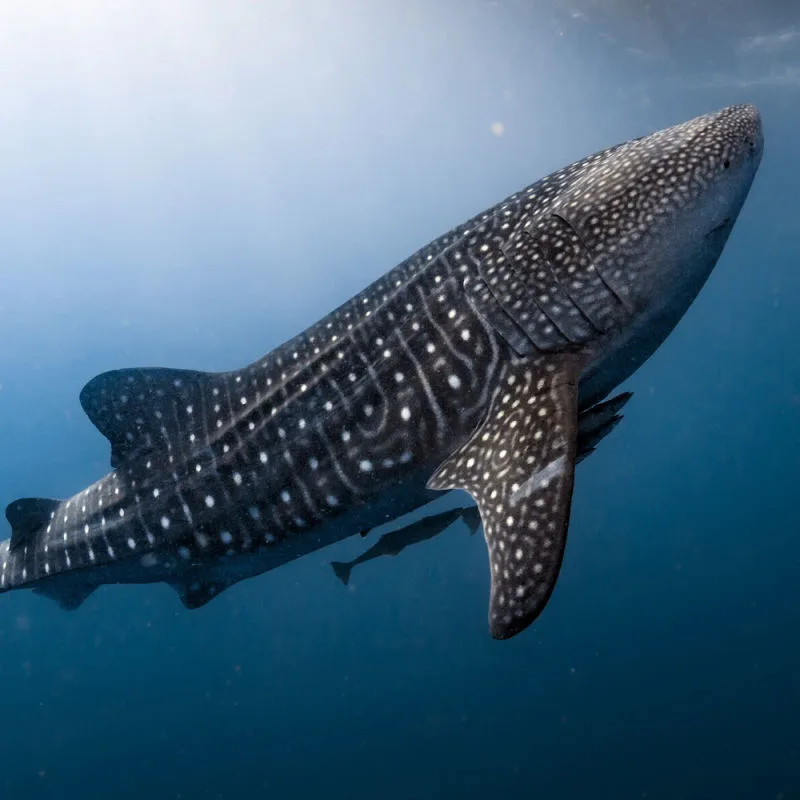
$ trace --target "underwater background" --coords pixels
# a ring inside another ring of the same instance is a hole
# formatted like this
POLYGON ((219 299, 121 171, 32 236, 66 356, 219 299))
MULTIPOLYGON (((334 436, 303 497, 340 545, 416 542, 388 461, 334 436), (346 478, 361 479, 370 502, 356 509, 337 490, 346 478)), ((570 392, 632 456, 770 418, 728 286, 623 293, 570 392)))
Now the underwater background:
POLYGON ((139 365, 220 370, 244 366, 307 326, 434 237, 541 176, 594 151, 734 102, 760 106, 767 140, 761 169, 719 265, 677 330, 624 387, 635 393, 622 424, 577 471, 569 542, 560 581, 546 610, 531 628, 509 642, 492 641, 487 631, 488 569, 484 542, 457 523, 437 539, 356 569, 347 589, 336 579, 329 561, 354 558, 375 540, 356 537, 234 587, 203 609, 188 613, 167 586, 105 586, 72 614, 26 591, 0 597, 0 798, 405 798, 800 798, 800 198, 800 7, 796 2, 587 0, 169 0, 6 0, 0 14, 0 506, 20 496, 67 496, 107 471, 109 446, 82 413, 77 397, 84 383, 102 370, 139 365))

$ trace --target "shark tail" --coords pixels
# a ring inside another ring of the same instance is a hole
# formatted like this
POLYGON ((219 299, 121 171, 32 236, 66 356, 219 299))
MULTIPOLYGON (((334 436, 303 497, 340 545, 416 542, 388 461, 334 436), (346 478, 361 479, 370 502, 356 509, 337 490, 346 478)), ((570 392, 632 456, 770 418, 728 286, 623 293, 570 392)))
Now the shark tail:
POLYGON ((349 563, 333 561, 331 565, 336 575, 342 583, 346 586, 348 585, 352 567, 349 563))

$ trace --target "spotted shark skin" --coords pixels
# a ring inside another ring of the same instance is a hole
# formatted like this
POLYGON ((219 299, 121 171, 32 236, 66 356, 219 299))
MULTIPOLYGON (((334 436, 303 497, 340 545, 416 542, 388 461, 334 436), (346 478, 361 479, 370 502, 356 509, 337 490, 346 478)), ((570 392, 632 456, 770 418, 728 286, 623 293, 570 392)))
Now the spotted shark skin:
POLYGON ((764 144, 759 113, 753 106, 733 106, 592 155, 529 186, 429 244, 316 324, 251 365, 225 373, 136 368, 101 373, 79 395, 86 414, 111 443, 112 472, 66 501, 24 498, 7 506, 12 538, 0 544, 0 591, 27 587, 73 609, 101 584, 168 582, 188 608, 199 608, 231 585, 422 506, 443 490, 466 489, 477 503, 488 547, 491 579, 489 627, 494 638, 509 638, 527 627, 543 609, 554 588, 565 548, 575 467, 616 422, 617 399, 597 405, 652 354, 687 309, 717 261, 755 175, 764 144))

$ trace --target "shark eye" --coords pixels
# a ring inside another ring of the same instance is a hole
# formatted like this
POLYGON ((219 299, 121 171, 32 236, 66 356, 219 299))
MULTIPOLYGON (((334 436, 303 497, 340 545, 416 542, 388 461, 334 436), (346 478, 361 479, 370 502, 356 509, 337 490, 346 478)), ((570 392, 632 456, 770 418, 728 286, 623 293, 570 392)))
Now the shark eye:
POLYGON ((724 168, 727 169, 730 167, 730 160, 726 158, 723 163, 724 168))

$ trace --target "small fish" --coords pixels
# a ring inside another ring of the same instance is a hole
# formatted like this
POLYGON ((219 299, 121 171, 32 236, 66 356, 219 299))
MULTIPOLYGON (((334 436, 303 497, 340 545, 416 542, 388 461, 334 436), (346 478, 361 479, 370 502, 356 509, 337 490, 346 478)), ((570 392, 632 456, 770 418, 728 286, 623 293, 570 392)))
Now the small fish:
POLYGON ((481 522, 479 512, 475 506, 461 509, 454 509, 423 518, 398 529, 387 532, 370 548, 354 560, 348 562, 332 561, 331 565, 336 575, 344 585, 348 585, 352 569, 359 565, 383 556, 395 556, 408 547, 431 539, 442 533, 459 519, 464 520, 471 536, 479 529, 481 522))
POLYGON ((490 568, 489 630, 500 640, 521 632, 542 612, 555 586, 566 544, 575 467, 617 423, 627 394, 605 399, 656 350, 685 312, 717 262, 756 174, 763 150, 761 119, 753 105, 733 106, 599 152, 545 177, 433 241, 319 322, 247 367, 223 373, 153 368, 124 369, 97 375, 80 393, 83 410, 110 442, 112 471, 68 500, 20 498, 6 508, 12 538, 0 544, 0 592, 26 587, 75 609, 101 584, 168 582, 187 608, 199 608, 235 583, 422 507, 444 490, 465 489, 477 503, 488 548, 490 568))

